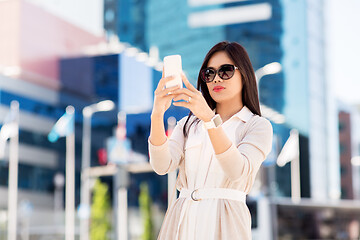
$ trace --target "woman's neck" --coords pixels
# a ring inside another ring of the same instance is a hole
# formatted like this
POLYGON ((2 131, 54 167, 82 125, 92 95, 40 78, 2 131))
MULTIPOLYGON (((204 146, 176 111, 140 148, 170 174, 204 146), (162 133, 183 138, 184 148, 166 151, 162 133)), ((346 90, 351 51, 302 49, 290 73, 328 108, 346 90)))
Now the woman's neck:
POLYGON ((216 109, 216 113, 220 115, 223 121, 224 122, 231 118, 233 115, 240 111, 243 107, 244 106, 242 102, 239 104, 225 104, 217 103, 216 109))

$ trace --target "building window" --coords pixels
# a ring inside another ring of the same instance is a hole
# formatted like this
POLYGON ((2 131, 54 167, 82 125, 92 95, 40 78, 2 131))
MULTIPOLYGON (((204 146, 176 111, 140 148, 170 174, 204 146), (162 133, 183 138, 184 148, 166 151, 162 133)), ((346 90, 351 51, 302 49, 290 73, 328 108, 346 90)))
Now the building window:
POLYGON ((339 148, 340 146, 340 155, 344 154, 346 151, 346 146, 344 144, 340 143, 339 148))
POLYGON ((347 168, 343 166, 341 166, 340 169, 341 176, 348 174, 347 173, 347 168))
POLYGON ((114 20, 115 16, 115 14, 113 10, 112 9, 108 9, 107 11, 106 9, 105 16, 105 21, 108 22, 112 22, 114 20))
POLYGON ((339 130, 340 132, 344 130, 345 128, 345 124, 344 123, 339 121, 339 130))

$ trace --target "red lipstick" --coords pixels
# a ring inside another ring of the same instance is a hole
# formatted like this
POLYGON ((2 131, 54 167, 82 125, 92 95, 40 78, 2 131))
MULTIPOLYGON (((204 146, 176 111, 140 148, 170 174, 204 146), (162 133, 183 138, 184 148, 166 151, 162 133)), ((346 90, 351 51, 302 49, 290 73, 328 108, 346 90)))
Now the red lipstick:
POLYGON ((219 92, 225 88, 221 86, 216 86, 212 89, 214 90, 212 91, 219 92))

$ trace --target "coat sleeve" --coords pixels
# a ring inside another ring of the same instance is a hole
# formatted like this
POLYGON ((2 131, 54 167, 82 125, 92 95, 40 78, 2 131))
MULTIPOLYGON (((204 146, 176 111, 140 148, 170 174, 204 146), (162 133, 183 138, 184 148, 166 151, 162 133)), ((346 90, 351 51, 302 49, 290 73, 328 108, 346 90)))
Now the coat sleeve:
POLYGON ((239 180, 241 178, 247 178, 254 174, 256 174, 262 163, 270 152, 272 147, 272 143, 273 131, 271 123, 266 119, 262 117, 258 117, 248 128, 243 139, 237 146, 233 143, 230 148, 223 153, 216 155, 216 157, 225 173, 229 178, 230 180, 235 181, 239 180))
POLYGON ((150 163, 153 169, 157 174, 162 175, 166 174, 174 170, 179 166, 180 162, 184 157, 184 144, 183 127, 187 117, 185 117, 179 121, 175 127, 170 137, 166 139, 165 143, 159 146, 154 146, 148 138, 148 144, 150 160, 150 163))

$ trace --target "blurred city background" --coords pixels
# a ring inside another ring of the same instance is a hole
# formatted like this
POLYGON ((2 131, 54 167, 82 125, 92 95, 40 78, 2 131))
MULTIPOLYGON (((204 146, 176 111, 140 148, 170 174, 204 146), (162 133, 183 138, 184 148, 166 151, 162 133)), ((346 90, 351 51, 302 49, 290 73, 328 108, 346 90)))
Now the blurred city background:
MULTIPOLYGON (((175 173, 168 176, 159 176, 152 171, 148 163, 147 139, 149 135, 153 93, 161 76, 163 56, 179 53, 182 57, 183 69, 194 86, 204 56, 215 43, 225 40, 238 42, 246 48, 254 67, 258 82, 262 114, 271 121, 274 130, 273 149, 263 165, 247 201, 252 217, 253 239, 263 240, 272 239, 360 239, 360 81, 359 77, 360 31, 358 27, 360 2, 354 0, 74 0, 0 0, 0 240, 91 239, 156 239, 170 198, 174 190, 175 173)), ((169 136, 176 121, 189 114, 186 109, 172 106, 165 115, 164 122, 169 136)))

